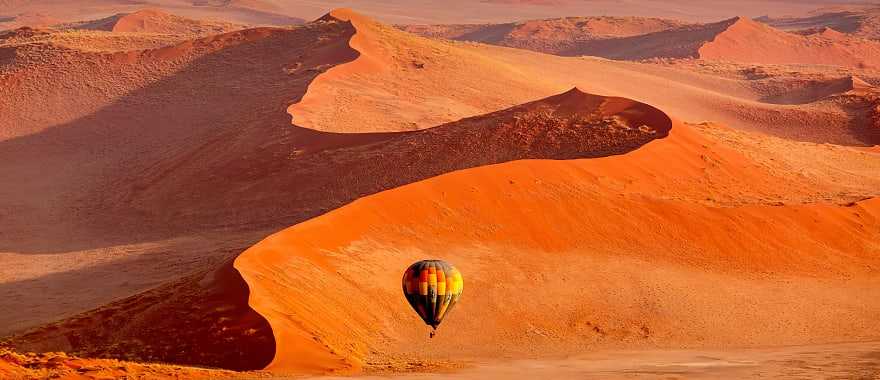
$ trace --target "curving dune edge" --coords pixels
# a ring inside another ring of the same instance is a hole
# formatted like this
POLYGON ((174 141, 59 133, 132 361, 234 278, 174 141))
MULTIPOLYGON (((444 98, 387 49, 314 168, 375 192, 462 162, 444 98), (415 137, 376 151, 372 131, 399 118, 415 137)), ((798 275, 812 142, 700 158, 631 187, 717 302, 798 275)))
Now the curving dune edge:
MULTIPOLYGON (((456 171, 365 197, 329 213, 274 234, 236 257, 234 265, 250 288, 249 305, 269 322, 278 347, 268 369, 275 372, 347 372, 428 365, 482 357, 540 357, 592 348, 705 347, 778 345, 876 339, 880 333, 870 320, 880 305, 851 295, 876 288, 877 282, 869 276, 877 261, 874 231, 880 226, 880 203, 873 199, 847 206, 828 204, 783 205, 754 204, 729 207, 704 203, 685 194, 702 176, 710 156, 738 178, 769 182, 766 173, 741 167, 744 158, 731 151, 710 152, 705 139, 677 121, 671 136, 621 156, 568 161, 517 161, 456 171), (441 328, 439 340, 426 341, 425 331, 399 298, 399 270, 414 260, 438 256, 455 263, 468 273, 469 288, 462 305, 441 328), (641 190, 626 191, 635 182, 641 190)), ((575 91, 549 98, 562 105, 574 94, 575 105, 587 109, 609 101, 575 91)), ((362 51, 359 59, 333 68, 335 77, 373 69, 362 51)), ((487 127, 479 121, 496 122, 490 115, 475 117, 470 128, 487 127)), ((351 45, 355 49, 369 42, 360 41, 351 45)))

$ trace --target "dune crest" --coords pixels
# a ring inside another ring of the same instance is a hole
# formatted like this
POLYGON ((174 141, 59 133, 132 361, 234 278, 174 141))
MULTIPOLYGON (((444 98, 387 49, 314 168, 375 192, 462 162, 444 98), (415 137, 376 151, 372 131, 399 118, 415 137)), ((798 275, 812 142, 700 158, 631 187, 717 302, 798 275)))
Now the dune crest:
POLYGON ((571 88, 573 84, 547 83, 535 78, 526 78, 516 68, 464 48, 416 36, 377 22, 348 9, 333 10, 317 22, 341 23, 355 30, 348 46, 358 56, 354 61, 331 68, 322 73, 310 85, 307 93, 302 99, 288 108, 295 125, 311 129, 329 132, 391 132, 424 129, 463 118, 513 106, 534 99, 548 96, 571 88))
MULTIPOLYGON (((425 130, 384 135, 379 142, 345 147, 346 155, 371 157, 378 162, 364 164, 337 162, 348 173, 356 173, 359 178, 338 187, 357 191, 363 183, 377 182, 367 194, 433 177, 451 171, 523 159, 568 159, 601 157, 629 152, 652 140, 665 137, 672 127, 672 120, 661 111, 650 106, 626 99, 591 95, 574 88, 564 93, 489 114, 469 118, 425 130)), ((299 307, 321 307, 305 305, 299 293, 290 293, 292 302, 285 304, 297 311, 280 313, 272 298, 267 299, 261 281, 276 281, 275 275, 266 276, 266 269, 250 258, 258 255, 260 260, 284 260, 286 253, 277 251, 249 253, 252 249, 238 256, 234 264, 248 284, 250 291, 249 305, 269 321, 277 346, 273 361, 267 368, 271 370, 300 372, 357 371, 366 365, 363 338, 341 340, 338 334, 352 326, 337 317, 343 315, 330 310, 305 312, 299 307), (333 328, 337 335, 328 335, 327 328, 333 328)), ((349 330, 353 334, 367 334, 367 330, 349 330)), ((324 257, 311 256, 317 262, 324 262, 324 257)), ((340 180, 346 182, 350 175, 342 174, 340 180)))
POLYGON ((711 41, 699 47, 698 57, 711 60, 723 60, 741 62, 754 62, 778 64, 791 63, 839 65, 844 67, 863 68, 880 68, 880 43, 847 36, 836 32, 805 36, 783 32, 766 25, 740 16, 726 29, 711 41))
MULTIPOLYGON (((371 21, 363 16, 355 16, 355 23, 345 22, 354 32, 353 41, 372 47, 363 54, 352 47, 348 49, 357 57, 354 62, 337 66, 320 73, 301 100, 287 108, 297 126, 331 132, 387 132, 423 129, 462 118, 482 114, 558 93, 577 86, 589 92, 625 97, 654 105, 689 121, 713 120, 733 127, 768 133, 798 140, 854 145, 873 145, 877 136, 865 132, 864 101, 826 102, 820 106, 791 107, 773 99, 788 92, 809 92, 811 85, 798 74, 788 74, 783 81, 763 80, 740 76, 732 80, 714 73, 698 73, 667 69, 651 64, 639 64, 570 57, 556 57, 515 49, 452 41, 426 39, 371 21)), ((697 56, 697 49, 740 19, 731 19, 717 24, 689 26, 632 38, 642 40, 646 45, 600 41, 594 43, 608 43, 625 55, 630 52, 652 56, 659 51, 676 56, 697 56), (668 39, 677 40, 686 37, 681 44, 663 44, 668 39)), ((756 68, 744 66, 726 70, 747 72, 756 68)), ((349 17, 352 11, 339 12, 341 18, 349 17)), ((773 66, 761 69, 781 71, 773 66)), ((328 15, 327 22, 338 22, 328 15)), ((829 80, 841 77, 827 75, 829 80)))
POLYGON ((873 40, 880 40, 880 8, 871 5, 858 7, 826 8, 812 12, 804 17, 783 17, 779 18, 763 17, 758 20, 783 30, 796 32, 802 34, 822 33, 831 30, 873 40))

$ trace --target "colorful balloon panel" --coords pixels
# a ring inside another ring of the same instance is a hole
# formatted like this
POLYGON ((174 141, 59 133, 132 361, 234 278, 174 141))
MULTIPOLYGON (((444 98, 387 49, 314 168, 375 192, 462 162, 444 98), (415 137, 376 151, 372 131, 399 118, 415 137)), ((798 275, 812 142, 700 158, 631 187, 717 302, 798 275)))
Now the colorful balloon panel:
POLYGON ((413 264, 405 271, 402 281, 402 288, 408 302, 426 324, 436 328, 442 321, 445 316, 449 314, 461 295, 463 288, 463 280, 459 271, 451 265, 441 260, 423 260, 413 264))

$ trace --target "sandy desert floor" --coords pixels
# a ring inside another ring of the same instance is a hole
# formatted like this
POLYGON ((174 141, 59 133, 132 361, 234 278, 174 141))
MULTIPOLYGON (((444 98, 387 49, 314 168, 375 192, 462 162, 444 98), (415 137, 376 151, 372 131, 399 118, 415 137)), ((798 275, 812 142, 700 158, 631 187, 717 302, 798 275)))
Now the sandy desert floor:
POLYGON ((584 6, 576 2, 485 2, 447 11, 411 3, 411 11, 372 1, 363 9, 310 10, 324 3, 249 1, 158 2, 148 9, 110 0, 70 3, 0 1, 0 320, 0 377, 139 378, 301 378, 334 376, 376 378, 682 378, 879 378, 880 357, 880 70, 879 9, 838 3, 777 2, 742 13, 688 1, 660 12, 655 2, 597 12, 625 16, 511 21, 565 15, 584 6), (464 297, 432 340, 400 294, 400 276, 411 261, 441 256, 465 273, 464 297), (461 15, 481 13, 492 16, 477 21, 461 15))
MULTIPOLYGON (((357 377, 363 379, 436 379, 447 378, 452 374, 459 379, 520 379, 540 377, 559 379, 733 379, 756 378, 793 379, 876 379, 880 377, 879 344, 875 342, 737 350, 702 351, 696 350, 628 351, 597 352, 567 359, 477 362, 459 370, 429 374, 395 375, 391 376, 375 375, 357 377)), ((310 379, 343 379, 351 377, 325 377, 310 379)))

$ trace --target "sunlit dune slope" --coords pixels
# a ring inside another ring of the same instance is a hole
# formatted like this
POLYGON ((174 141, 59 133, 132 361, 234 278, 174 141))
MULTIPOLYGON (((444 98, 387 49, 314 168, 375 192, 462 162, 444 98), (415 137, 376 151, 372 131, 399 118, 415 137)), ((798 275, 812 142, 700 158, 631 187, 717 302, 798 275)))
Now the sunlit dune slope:
POLYGON ((835 65, 859 68, 880 68, 880 43, 860 38, 856 38, 830 30, 819 34, 804 36, 782 32, 754 21, 743 18, 739 18, 722 33, 718 34, 711 42, 699 47, 699 57, 704 59, 746 62, 775 63, 802 63, 835 65))
POLYGON ((877 295, 879 203, 874 199, 843 206, 828 204, 792 205, 753 204, 725 207, 702 203, 698 186, 708 170, 721 170, 757 187, 773 184, 773 178, 761 173, 735 152, 718 149, 684 125, 673 128, 671 136, 623 156, 571 161, 522 161, 455 172, 371 196, 268 237, 238 257, 235 265, 249 284, 251 306, 270 321, 278 348, 269 369, 279 371, 330 370, 404 365, 417 357, 437 360, 481 357, 554 355, 596 347, 659 347, 748 346, 876 339, 880 333, 872 319, 880 310, 877 295), (467 285, 460 305, 441 326, 438 338, 427 340, 427 329, 410 311, 399 293, 399 275, 410 262, 426 258, 441 258, 452 262, 464 272, 467 285), (304 341, 313 347, 304 356, 304 341))
POLYGON ((289 108, 294 124, 312 129, 334 132, 378 132, 422 129, 462 118, 492 111, 564 91, 572 86, 562 86, 527 77, 514 65, 501 64, 488 55, 418 37, 379 23, 348 9, 337 9, 322 18, 318 22, 349 24, 358 31, 350 41, 350 47, 359 55, 353 62, 331 68, 312 83, 303 99, 289 108))
MULTIPOLYGON (((687 121, 716 121, 738 128, 753 130, 805 141, 861 145, 873 145, 880 136, 869 131, 864 116, 869 100, 859 96, 845 99, 825 99, 837 93, 796 105, 780 105, 767 100, 776 86, 761 78, 722 78, 686 70, 672 70, 654 65, 585 58, 556 57, 522 50, 451 41, 429 40, 383 25, 348 10, 334 10, 323 18, 324 22, 349 24, 357 31, 349 46, 359 54, 353 62, 333 67, 310 84, 308 94, 289 108, 294 124, 317 130, 345 132, 372 132, 419 129, 548 96, 575 86, 588 92, 625 97, 656 106, 687 121)), ((776 80, 786 82, 789 92, 810 84, 797 76, 776 80)), ((706 32, 703 41, 709 41, 714 34, 706 32)), ((695 53, 700 43, 690 46, 695 53)), ((741 19, 738 23, 756 23, 741 19)), ((840 79, 830 75, 829 81, 840 79)), ((748 65, 743 71, 755 69, 748 65)))

